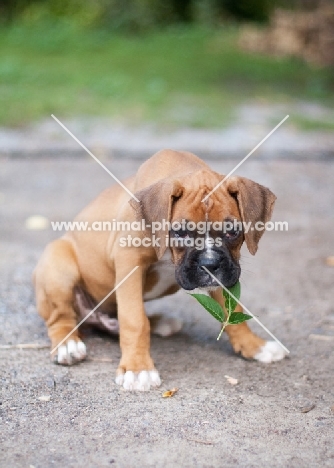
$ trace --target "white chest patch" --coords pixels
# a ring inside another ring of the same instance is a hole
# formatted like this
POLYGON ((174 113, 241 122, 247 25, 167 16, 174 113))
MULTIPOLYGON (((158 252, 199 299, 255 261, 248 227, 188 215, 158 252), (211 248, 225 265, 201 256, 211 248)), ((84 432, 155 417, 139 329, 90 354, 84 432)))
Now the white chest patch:
POLYGON ((151 300, 156 298, 160 296, 176 283, 175 276, 175 267, 171 259, 171 255, 170 251, 166 251, 163 257, 156 263, 149 268, 149 273, 153 273, 158 275, 158 281, 156 282, 151 290, 144 294, 144 300, 151 300))

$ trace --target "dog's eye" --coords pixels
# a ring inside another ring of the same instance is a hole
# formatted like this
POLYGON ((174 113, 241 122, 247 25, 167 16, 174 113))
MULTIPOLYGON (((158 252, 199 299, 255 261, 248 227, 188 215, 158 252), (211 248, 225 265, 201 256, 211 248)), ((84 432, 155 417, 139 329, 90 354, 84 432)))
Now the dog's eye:
POLYGON ((188 234, 187 230, 179 229, 181 230, 172 230, 173 236, 177 238, 185 238, 189 235, 188 234))
POLYGON ((237 238, 239 236, 240 232, 239 230, 232 229, 227 232, 226 231, 225 237, 228 239, 233 240, 237 238))

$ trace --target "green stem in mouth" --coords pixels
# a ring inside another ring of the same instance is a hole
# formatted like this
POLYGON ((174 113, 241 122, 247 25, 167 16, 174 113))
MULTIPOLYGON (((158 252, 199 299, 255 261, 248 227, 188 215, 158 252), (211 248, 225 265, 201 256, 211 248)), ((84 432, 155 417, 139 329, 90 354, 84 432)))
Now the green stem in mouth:
POLYGON ((227 317, 221 305, 213 298, 203 294, 191 294, 213 317, 221 323, 222 323, 222 327, 218 336, 216 340, 219 340, 227 325, 232 325, 239 324, 243 322, 252 318, 251 316, 242 312, 235 312, 238 302, 240 298, 241 290, 240 282, 237 282, 235 285, 227 289, 223 289, 223 296, 225 300, 225 306, 227 317))

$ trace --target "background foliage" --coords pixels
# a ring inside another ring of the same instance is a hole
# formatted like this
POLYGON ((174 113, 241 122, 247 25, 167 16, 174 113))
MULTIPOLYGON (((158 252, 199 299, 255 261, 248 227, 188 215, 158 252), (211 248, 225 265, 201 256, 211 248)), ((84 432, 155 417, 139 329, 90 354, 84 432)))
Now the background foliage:
POLYGON ((280 6, 292 8, 311 7, 317 4, 319 0, 187 0, 0 0, 0 14, 3 22, 9 22, 19 18, 25 22, 32 23, 42 20, 53 20, 62 19, 80 26, 103 26, 109 29, 136 32, 182 22, 191 22, 203 24, 214 24, 225 19, 232 19, 258 21, 266 21, 273 8, 280 6))
MULTIPOLYGON (((308 100, 333 105, 333 69, 310 66, 297 58, 267 56, 243 51, 239 46, 239 22, 244 21, 266 21, 274 5, 305 6, 311 7, 315 0, 61 0, 0 0, 0 125, 19 125, 56 114, 62 117, 81 116, 108 116, 134 123, 152 121, 167 125, 179 125, 203 127, 220 127, 232 121, 235 111, 240 104, 251 101, 266 104, 308 100)), ((298 121, 305 128, 334 128, 334 123, 323 119, 310 121, 301 116, 298 121)))

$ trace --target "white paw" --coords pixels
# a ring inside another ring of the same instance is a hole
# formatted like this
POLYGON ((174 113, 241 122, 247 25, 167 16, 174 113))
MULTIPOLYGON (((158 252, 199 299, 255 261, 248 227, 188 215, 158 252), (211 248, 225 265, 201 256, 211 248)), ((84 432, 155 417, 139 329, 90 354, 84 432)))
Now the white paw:
POLYGON ((60 345, 54 358, 54 362, 58 364, 67 365, 71 365, 81 361, 85 359, 87 355, 86 348, 85 344, 81 341, 69 340, 66 344, 60 345))
POLYGON ((260 349, 258 353, 254 356, 254 359, 260 361, 260 362, 269 363, 274 361, 278 361, 282 359, 286 356, 286 352, 277 342, 273 341, 267 341, 260 349))
POLYGON ((124 373, 117 375, 115 380, 118 385, 122 385, 125 390, 131 390, 148 391, 152 387, 159 387, 161 384, 160 376, 157 370, 153 370, 149 371, 144 370, 139 372, 128 371, 124 373))
POLYGON ((170 317, 160 317, 157 321, 153 326, 152 329, 152 333, 164 337, 171 336, 171 335, 180 331, 182 327, 182 321, 175 318, 170 317))

